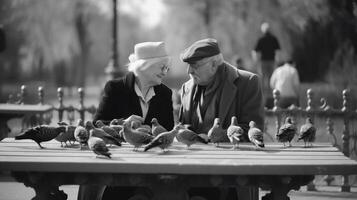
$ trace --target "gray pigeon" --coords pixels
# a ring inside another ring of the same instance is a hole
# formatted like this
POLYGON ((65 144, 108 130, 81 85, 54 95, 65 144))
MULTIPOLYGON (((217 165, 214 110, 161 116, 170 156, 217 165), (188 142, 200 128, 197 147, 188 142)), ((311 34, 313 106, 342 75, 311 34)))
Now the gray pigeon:
POLYGON ((208 137, 212 143, 213 143, 217 146, 219 146, 219 142, 222 142, 226 140, 227 136, 226 130, 223 129, 220 124, 220 120, 219 118, 215 118, 214 123, 210 130, 208 132, 208 137))
POLYGON ((75 142, 76 140, 74 136, 74 132, 77 126, 67 124, 66 122, 58 122, 57 124, 60 126, 64 126, 66 129, 66 131, 59 134, 55 139, 61 143, 61 147, 66 146, 67 146, 67 142, 72 143, 70 142, 75 142))
POLYGON ((113 144, 119 146, 121 146, 121 144, 118 139, 114 138, 114 137, 107 133, 103 130, 99 128, 94 127, 92 121, 87 121, 86 124, 86 128, 89 129, 90 136, 98 137, 102 139, 106 144, 113 144))
POLYGON ((254 121, 250 121, 249 126, 250 128, 248 132, 248 137, 249 139, 255 146, 263 148, 265 146, 263 140, 263 133, 260 129, 256 127, 256 123, 254 121))
POLYGON ((293 124, 292 119, 291 117, 287 117, 285 120, 285 122, 279 129, 276 135, 276 137, 278 141, 283 143, 283 144, 285 148, 285 143, 288 142, 289 144, 289 146, 291 146, 291 142, 294 137, 297 133, 297 129, 295 125, 293 124))
POLYGON ((244 131, 239 125, 238 127, 238 122, 237 117, 233 116, 231 119, 231 124, 228 128, 227 131, 227 135, 230 141, 233 145, 233 149, 237 149, 240 141, 243 140, 244 136, 244 131))
POLYGON ((109 125, 109 126, 114 125, 123 125, 124 121, 125 120, 121 118, 119 119, 115 119, 111 120, 110 124, 109 125))
POLYGON ((161 148, 164 151, 173 143, 174 139, 178 132, 183 126, 179 123, 170 131, 165 132, 161 133, 154 138, 149 144, 145 145, 144 150, 145 151, 147 151, 152 148, 157 147, 161 148))
POLYGON ((123 134, 125 141, 134 146, 134 151, 137 151, 139 147, 140 147, 151 142, 153 138, 153 136, 144 132, 138 130, 132 129, 129 123, 124 123, 123 128, 123 134))
POLYGON ((151 122, 152 126, 151 129, 152 127, 152 133, 155 137, 161 133, 163 132, 167 132, 167 131, 163 126, 159 124, 158 120, 156 118, 152 118, 151 122))
POLYGON ((312 120, 309 116, 306 120, 306 123, 301 126, 300 130, 300 134, 298 140, 298 141, 303 140, 304 142, 304 147, 306 147, 310 144, 312 147, 312 142, 314 142, 316 137, 316 129, 313 124, 312 120))
POLYGON ((108 147, 107 147, 105 142, 100 138, 92 136, 88 140, 88 145, 89 149, 93 151, 94 153, 98 155, 102 155, 106 157, 111 158, 111 153, 109 151, 108 147))
MULTIPOLYGON (((119 130, 115 128, 110 126, 105 125, 101 120, 97 120, 96 122, 96 126, 101 129, 108 134, 115 138, 119 143, 124 142, 122 136, 120 135, 120 131, 122 128, 118 131, 119 130)), ((121 125, 117 125, 115 126, 119 126, 121 125)))
POLYGON ((74 132, 74 136, 77 142, 79 142, 80 146, 80 149, 84 149, 82 148, 87 145, 87 142, 89 138, 89 134, 88 130, 84 127, 83 126, 83 121, 80 119, 78 122, 78 124, 74 132))
POLYGON ((61 133, 66 131, 66 128, 62 126, 58 127, 54 127, 46 125, 41 125, 28 129, 20 135, 16 136, 15 139, 16 140, 26 139, 30 139, 36 142, 42 150, 44 148, 40 143, 42 142, 49 141, 55 138, 61 133))
POLYGON ((177 141, 182 143, 188 146, 186 147, 188 148, 193 144, 197 143, 198 142, 205 144, 207 144, 207 141, 201 137, 196 133, 191 130, 186 128, 183 126, 181 126, 176 135, 176 137, 177 141))

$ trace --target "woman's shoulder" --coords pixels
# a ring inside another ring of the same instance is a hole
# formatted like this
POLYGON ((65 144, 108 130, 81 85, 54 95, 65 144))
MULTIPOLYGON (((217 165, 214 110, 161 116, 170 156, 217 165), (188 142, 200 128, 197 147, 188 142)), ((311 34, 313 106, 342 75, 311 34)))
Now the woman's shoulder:
POLYGON ((172 95, 172 91, 169 87, 164 84, 159 84, 161 85, 154 86, 155 92, 157 92, 164 95, 170 95, 170 96, 172 95))

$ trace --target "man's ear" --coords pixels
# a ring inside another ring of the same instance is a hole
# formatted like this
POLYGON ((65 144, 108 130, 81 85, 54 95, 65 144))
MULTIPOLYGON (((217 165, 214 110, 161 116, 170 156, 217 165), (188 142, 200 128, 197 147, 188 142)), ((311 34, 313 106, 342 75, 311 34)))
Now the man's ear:
POLYGON ((217 61, 213 60, 215 61, 212 61, 211 70, 211 72, 215 73, 216 72, 218 68, 217 61))

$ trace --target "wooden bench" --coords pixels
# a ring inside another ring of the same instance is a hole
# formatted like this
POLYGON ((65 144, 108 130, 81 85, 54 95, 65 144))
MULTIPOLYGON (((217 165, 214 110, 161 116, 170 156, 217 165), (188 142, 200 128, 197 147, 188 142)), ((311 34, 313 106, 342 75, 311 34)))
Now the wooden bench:
POLYGON ((310 148, 306 148, 299 144, 289 148, 285 148, 280 144, 273 143, 267 144, 266 148, 257 150, 251 144, 245 143, 241 144, 239 150, 232 150, 230 144, 223 144, 217 147, 212 144, 206 145, 193 145, 189 150, 181 144, 175 143, 165 154, 158 149, 153 149, 146 152, 134 152, 132 146, 125 144, 121 147, 110 149, 113 159, 96 158, 94 153, 89 150, 79 150, 78 146, 62 148, 57 141, 43 142, 44 149, 40 149, 35 142, 28 140, 15 141, 11 138, 7 138, 0 143, 0 171, 10 171, 17 181, 22 182, 35 190, 37 199, 48 199, 52 195, 56 195, 60 199, 66 199, 67 195, 57 189, 61 185, 84 184, 135 186, 146 186, 153 190, 155 200, 168 199, 185 199, 187 188, 197 186, 224 187, 233 186, 240 189, 255 188, 249 198, 258 199, 258 187, 271 188, 272 194, 265 199, 286 199, 288 192, 292 189, 299 189, 301 185, 305 185, 311 180, 309 175, 342 174, 340 175, 357 174, 357 162, 346 157, 336 148, 328 144, 319 143, 310 148))

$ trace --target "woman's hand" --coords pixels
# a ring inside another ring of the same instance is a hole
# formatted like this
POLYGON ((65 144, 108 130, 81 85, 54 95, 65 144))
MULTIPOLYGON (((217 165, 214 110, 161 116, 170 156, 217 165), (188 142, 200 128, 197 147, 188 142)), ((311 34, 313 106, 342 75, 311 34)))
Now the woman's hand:
POLYGON ((124 120, 124 123, 131 124, 132 124, 132 122, 143 124, 144 122, 144 118, 140 116, 136 115, 132 115, 124 120))

